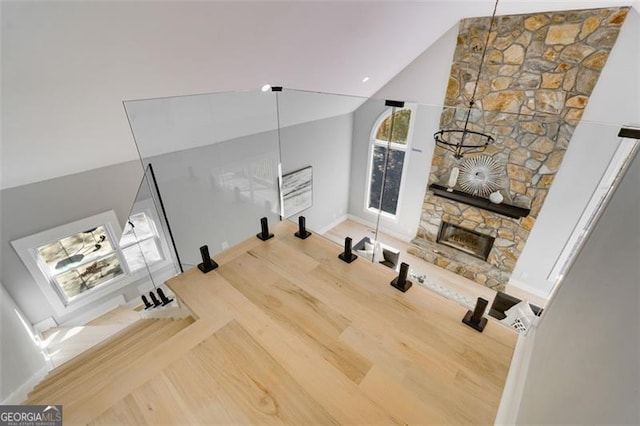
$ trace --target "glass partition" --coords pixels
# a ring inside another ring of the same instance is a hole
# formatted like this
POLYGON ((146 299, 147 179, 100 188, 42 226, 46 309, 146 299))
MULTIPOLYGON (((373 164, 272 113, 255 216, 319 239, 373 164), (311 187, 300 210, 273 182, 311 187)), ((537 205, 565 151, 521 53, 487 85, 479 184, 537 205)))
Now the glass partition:
POLYGON ((160 286, 168 279, 183 271, 178 254, 175 250, 170 227, 163 213, 163 204, 154 182, 153 171, 149 165, 145 171, 133 204, 123 228, 119 244, 126 262, 126 267, 131 275, 148 278, 138 289, 140 293, 145 293, 160 286))
POLYGON ((278 125, 275 92, 249 91, 133 101, 124 102, 143 164, 152 164, 165 205, 167 216, 174 234, 177 250, 184 265, 193 266, 201 262, 199 247, 207 245, 212 256, 260 231, 260 218, 266 217, 272 222, 279 220, 278 169, 280 154, 278 139, 278 125))
MULTIPOLYGON (((185 267, 200 263, 199 247, 206 244, 213 255, 260 232, 260 218, 267 217, 271 224, 285 219, 297 222, 304 215, 308 229, 336 242, 336 254, 341 253, 345 237, 351 237, 355 255, 398 271, 401 262, 408 262, 413 280, 469 308, 479 296, 491 301, 503 296, 507 304, 524 298, 542 309, 561 275, 574 230, 585 228, 577 222, 585 215, 593 217, 591 197, 602 187, 610 188, 614 181, 605 179, 621 167, 620 157, 630 153, 616 154, 621 143, 616 125, 580 121, 573 110, 563 116, 524 108, 514 113, 418 104, 284 89, 266 92, 255 91, 200 95, 124 102, 143 164, 152 165, 175 241, 177 255, 185 267), (489 134, 492 144, 460 154, 434 142, 434 132, 450 129, 489 134)), ((144 229, 144 217, 132 215, 144 229)))
POLYGON ((384 109, 384 101, 371 101, 366 98, 286 89, 277 94, 280 120, 280 138, 283 180, 281 205, 283 218, 297 223, 301 215, 305 217, 307 227, 313 232, 326 235, 337 244, 337 248, 343 247, 345 238, 351 237, 353 251, 364 250, 364 238, 375 239, 372 226, 375 222, 376 211, 367 211, 368 218, 359 222, 347 221, 347 214, 355 208, 362 210, 365 206, 366 191, 364 185, 367 163, 358 163, 354 168, 353 155, 360 155, 360 150, 354 151, 354 140, 358 141, 356 146, 364 148, 363 159, 366 158, 370 135, 370 128, 361 128, 357 111, 367 110, 377 117, 384 109), (362 181, 355 191, 354 180, 362 181))

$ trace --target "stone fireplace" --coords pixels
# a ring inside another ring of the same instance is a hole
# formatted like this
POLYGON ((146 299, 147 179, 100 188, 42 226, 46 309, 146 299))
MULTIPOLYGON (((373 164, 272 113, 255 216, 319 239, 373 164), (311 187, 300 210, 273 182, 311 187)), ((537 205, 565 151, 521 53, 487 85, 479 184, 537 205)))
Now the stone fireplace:
POLYGON ((470 255, 486 261, 493 245, 495 238, 490 235, 483 234, 475 231, 466 229, 448 222, 442 221, 438 235, 437 242, 459 250, 470 255))
MULTIPOLYGON (((456 160, 450 152, 436 145, 429 178, 429 189, 424 199, 419 230, 409 250, 414 255, 496 290, 504 290, 538 215, 576 127, 629 9, 624 7, 541 13, 526 15, 498 16, 489 37, 488 47, 475 98, 476 109, 470 113, 470 130, 491 134, 496 142, 479 155, 485 155, 500 166, 499 198, 504 199, 498 209, 484 197, 466 193, 459 183, 449 188, 450 176, 454 167, 460 167, 461 160, 456 160), (487 253, 479 256, 474 249, 468 249, 478 235, 494 239, 487 253), (445 240, 442 235, 453 232, 445 240)), ((461 22, 439 128, 461 128, 467 113, 467 107, 474 88, 490 21, 489 17, 465 19, 461 22)))

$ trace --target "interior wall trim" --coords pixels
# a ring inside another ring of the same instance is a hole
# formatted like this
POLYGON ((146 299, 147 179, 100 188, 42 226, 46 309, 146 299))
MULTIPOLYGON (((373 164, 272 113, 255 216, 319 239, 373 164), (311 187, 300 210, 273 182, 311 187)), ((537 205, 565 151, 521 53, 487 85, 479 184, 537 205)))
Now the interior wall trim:
POLYGON ((340 216, 327 225, 320 229, 316 230, 317 234, 323 235, 339 224, 348 219, 348 214, 343 214, 345 215, 340 216))
POLYGON ((42 332, 43 332, 51 328, 54 328, 58 326, 58 324, 55 320, 53 316, 50 316, 41 321, 34 324, 33 323, 33 327, 37 334, 42 338, 42 332))
POLYGON ((536 287, 532 286, 525 282, 517 279, 512 276, 509 280, 508 285, 515 287, 532 294, 532 295, 537 296, 546 300, 549 296, 549 294, 543 291, 536 287))
POLYGON ((48 373, 53 368, 53 364, 49 365, 45 365, 31 377, 8 396, 7 398, 0 402, 0 405, 19 405, 23 403, 26 399, 29 393, 48 373))
MULTIPOLYGON (((406 235, 401 234, 390 230, 381 225, 380 230, 381 232, 397 239, 404 242, 409 243, 411 242, 411 238, 406 235)), ((348 213, 347 218, 361 224, 375 229, 375 223, 370 222, 357 216, 348 213)))
POLYGON ((519 335, 514 352, 502 395, 498 411, 494 423, 496 425, 514 425, 516 422, 522 397, 526 382, 527 375, 535 341, 536 326, 530 329, 526 335, 519 335))
POLYGON ((618 134, 619 137, 635 139, 640 139, 640 129, 628 128, 622 127, 624 128, 621 128, 618 134))

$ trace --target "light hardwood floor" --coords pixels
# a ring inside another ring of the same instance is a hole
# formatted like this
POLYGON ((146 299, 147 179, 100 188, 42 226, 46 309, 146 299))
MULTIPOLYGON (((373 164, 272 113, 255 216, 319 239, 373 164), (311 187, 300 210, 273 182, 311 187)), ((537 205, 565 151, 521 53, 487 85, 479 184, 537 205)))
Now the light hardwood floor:
POLYGON ((106 390, 118 393, 122 379, 131 380, 136 371, 128 371, 130 367, 135 367, 138 360, 145 359, 161 348, 165 340, 170 340, 193 322, 192 317, 178 320, 168 319, 148 319, 140 320, 120 331, 106 341, 91 348, 51 371, 29 394, 25 404, 48 405, 63 405, 63 416, 64 424, 81 424, 96 416, 101 410, 91 411, 94 403, 103 404, 108 400, 99 395, 106 390), (78 406, 86 408, 90 411, 86 412, 77 409, 78 406))
POLYGON ((517 338, 515 332, 497 323, 490 323, 482 334, 460 323, 466 309, 417 285, 404 294, 388 285, 396 274, 388 268, 359 259, 350 265, 338 260, 339 246, 316 234, 305 240, 294 238, 295 225, 285 222, 274 227, 275 238, 265 242, 252 238, 215 257, 221 267, 205 275, 195 268, 167 282, 170 288, 192 311, 197 320, 111 375, 111 381, 84 391, 76 390, 77 399, 64 405, 65 423, 120 424, 374 424, 493 423, 517 338))
MULTIPOLYGON (((404 262, 410 265, 410 269, 463 295, 474 300, 478 297, 482 297, 491 302, 496 295, 495 291, 466 278, 427 262, 416 256, 407 253, 408 243, 385 233, 381 231, 378 235, 378 240, 384 244, 389 245, 400 250, 400 262, 404 262)), ((345 237, 350 236, 355 244, 366 236, 375 240, 375 228, 347 219, 328 231, 324 236, 342 247, 345 237)), ((505 292, 511 295, 534 304, 543 308, 548 301, 540 297, 512 286, 507 285, 505 292)))
POLYGON ((120 306, 89 322, 81 326, 63 327, 56 327, 43 332, 44 346, 54 367, 58 367, 68 361, 111 337, 140 319, 139 313, 125 306, 120 306))

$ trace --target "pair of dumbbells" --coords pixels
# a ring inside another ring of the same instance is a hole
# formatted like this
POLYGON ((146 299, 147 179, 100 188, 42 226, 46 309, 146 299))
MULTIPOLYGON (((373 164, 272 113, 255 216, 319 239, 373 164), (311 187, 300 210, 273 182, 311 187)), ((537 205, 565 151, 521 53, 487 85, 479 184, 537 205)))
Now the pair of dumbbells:
POLYGON ((169 304, 174 300, 167 297, 161 288, 156 289, 158 298, 152 290, 149 294, 151 301, 150 303, 145 295, 142 295, 141 298, 145 306, 145 310, 161 306, 165 306, 169 304))

